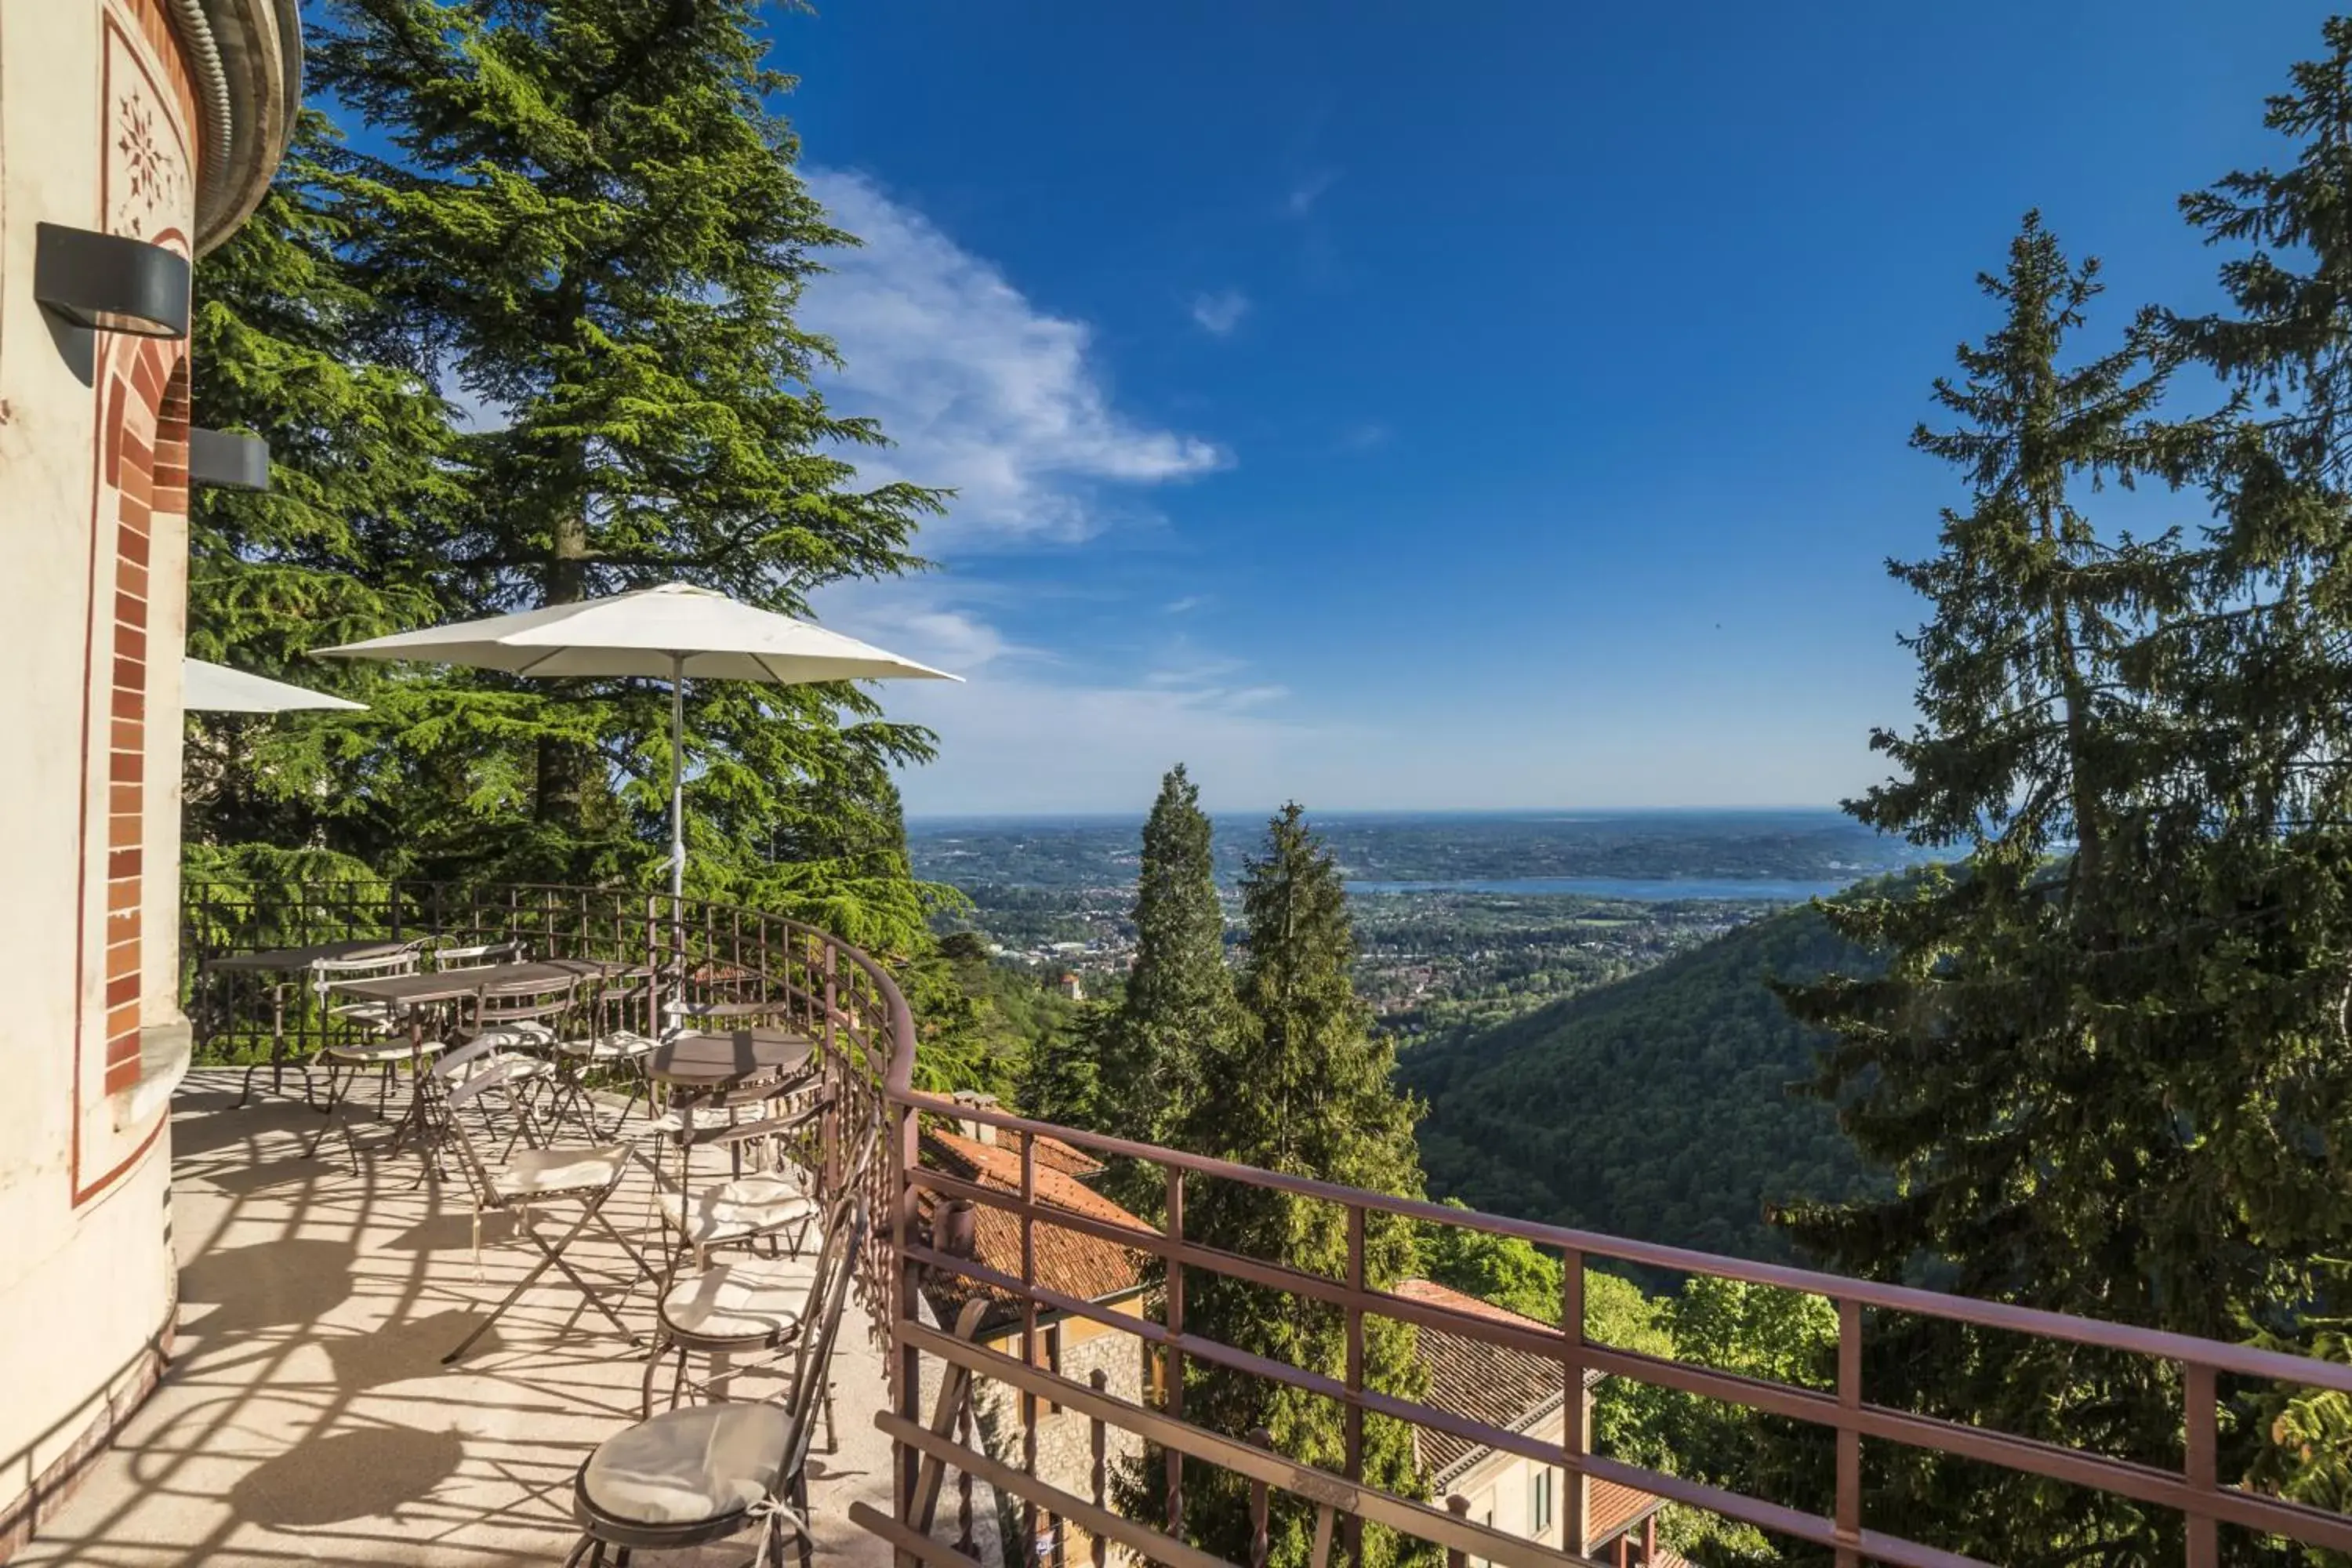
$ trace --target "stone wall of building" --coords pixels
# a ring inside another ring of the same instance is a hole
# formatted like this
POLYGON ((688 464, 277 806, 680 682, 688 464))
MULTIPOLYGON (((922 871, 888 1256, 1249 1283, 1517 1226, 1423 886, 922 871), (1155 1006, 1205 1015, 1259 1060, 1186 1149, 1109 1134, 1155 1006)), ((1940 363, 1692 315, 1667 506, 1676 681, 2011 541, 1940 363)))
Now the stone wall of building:
POLYGON ((86 331, 42 310, 33 294, 38 223, 127 235, 192 256, 201 158, 195 83, 164 0, 75 0, 0 6, 0 643, 10 675, 0 692, 8 764, 0 771, 0 1558, 5 1558, 157 1378, 171 1346, 176 1276, 171 1256, 166 1111, 186 1039, 177 1006, 176 916, 186 511, 187 372, 184 342, 86 331))

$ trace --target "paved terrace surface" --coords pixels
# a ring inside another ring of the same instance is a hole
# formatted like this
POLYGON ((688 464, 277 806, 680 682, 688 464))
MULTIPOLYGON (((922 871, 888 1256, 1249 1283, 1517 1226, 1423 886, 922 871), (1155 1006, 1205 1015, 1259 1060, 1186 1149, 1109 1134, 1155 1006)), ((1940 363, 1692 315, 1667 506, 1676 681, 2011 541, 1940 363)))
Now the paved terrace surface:
MULTIPOLYGON (((239 1072, 199 1069, 182 1089, 173 1116, 174 1237, 182 1268, 179 1334, 166 1379, 68 1505, 16 1560, 20 1563, 242 1568, 318 1562, 479 1567, 561 1562, 577 1536, 570 1521, 573 1473, 594 1445, 636 1419, 643 1361, 554 1269, 454 1369, 438 1363, 538 1256, 500 1217, 485 1218, 479 1276, 473 1261, 470 1202, 452 1158, 448 1182, 412 1186, 420 1165, 412 1154, 364 1163, 355 1177, 331 1138, 313 1162, 300 1152, 320 1119, 299 1101, 262 1096, 233 1111, 239 1072)), ((819 1560, 848 1568, 882 1568, 890 1552, 845 1517, 853 1498, 890 1510, 889 1447, 870 1423, 885 1401, 882 1356, 853 1297, 834 1363, 841 1447, 826 1454, 821 1428, 809 1471, 819 1560)), ((605 1211, 633 1240, 652 1236, 651 1178, 637 1165, 605 1211)), ((620 1250, 591 1227, 567 1254, 588 1278, 620 1285, 633 1271, 620 1250)), ((741 1563, 754 1538, 646 1560, 693 1566, 741 1563)), ((635 1328, 650 1325, 650 1289, 640 1286, 621 1310, 635 1328)), ((541 1215, 540 1226, 567 1225, 576 1206, 541 1215)), ((381 1129, 363 1121, 361 1142, 381 1142, 381 1129)), ((769 1391, 744 1378, 741 1397, 769 1391)))

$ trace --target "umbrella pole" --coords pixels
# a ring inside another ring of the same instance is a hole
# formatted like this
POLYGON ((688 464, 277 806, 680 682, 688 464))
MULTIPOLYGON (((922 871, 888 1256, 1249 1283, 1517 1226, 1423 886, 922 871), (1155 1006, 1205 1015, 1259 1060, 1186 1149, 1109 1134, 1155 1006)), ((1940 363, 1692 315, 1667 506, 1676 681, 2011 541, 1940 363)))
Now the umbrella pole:
POLYGON ((671 843, 670 847, 671 874, 670 888, 674 900, 682 897, 686 854, 683 834, 683 752, 685 656, 672 653, 672 732, 673 751, 670 811, 671 843))

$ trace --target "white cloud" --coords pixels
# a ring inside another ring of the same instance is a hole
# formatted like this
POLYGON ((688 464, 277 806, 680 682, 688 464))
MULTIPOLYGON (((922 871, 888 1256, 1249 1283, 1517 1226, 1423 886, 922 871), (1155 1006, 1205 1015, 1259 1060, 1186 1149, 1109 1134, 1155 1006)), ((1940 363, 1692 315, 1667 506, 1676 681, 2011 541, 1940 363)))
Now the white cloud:
POLYGON ((1206 602, 1204 596, 1194 595, 1182 596, 1166 603, 1162 607, 1163 613, 1173 616, 1185 614, 1201 606, 1206 602))
POLYGON ((1117 409, 1091 349, 1088 325, 1039 310, 990 262, 963 249, 919 212, 893 200, 862 173, 810 168, 807 182, 838 225, 866 243, 827 256, 830 273, 811 281, 800 321, 836 341, 847 368, 824 381, 826 395, 843 408, 877 416, 896 448, 849 454, 868 483, 900 479, 958 489, 949 521, 926 529, 927 548, 947 542, 1081 540, 1101 531, 1121 508, 1114 490, 1181 481, 1224 467, 1231 458, 1213 442, 1129 416, 1117 409))
POLYGON ((1231 334, 1239 325, 1251 308, 1251 301, 1240 291, 1229 289, 1213 294, 1204 293, 1196 295, 1190 306, 1190 314, 1196 324, 1213 335, 1222 337, 1231 334))

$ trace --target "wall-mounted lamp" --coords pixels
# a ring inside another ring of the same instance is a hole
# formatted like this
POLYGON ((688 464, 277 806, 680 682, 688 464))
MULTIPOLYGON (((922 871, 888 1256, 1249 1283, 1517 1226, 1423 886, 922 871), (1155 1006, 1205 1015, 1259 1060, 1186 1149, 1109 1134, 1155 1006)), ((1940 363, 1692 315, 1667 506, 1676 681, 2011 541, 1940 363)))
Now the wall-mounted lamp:
POLYGON ((267 491, 270 487, 268 443, 258 438, 192 426, 188 433, 188 477, 191 486, 208 486, 267 491))
POLYGON ((163 338, 184 338, 189 329, 191 268, 186 257, 141 240, 46 223, 37 224, 34 287, 38 303, 89 330, 163 338))

